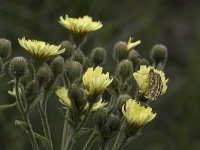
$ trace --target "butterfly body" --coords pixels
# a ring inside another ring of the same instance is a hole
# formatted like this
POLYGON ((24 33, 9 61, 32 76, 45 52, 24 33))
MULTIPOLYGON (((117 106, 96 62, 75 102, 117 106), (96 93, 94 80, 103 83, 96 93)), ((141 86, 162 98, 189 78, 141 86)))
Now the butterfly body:
POLYGON ((161 93, 162 91, 163 86, 162 82, 161 77, 157 72, 156 74, 152 68, 149 72, 149 84, 148 95, 148 99, 151 100, 156 100, 161 93))

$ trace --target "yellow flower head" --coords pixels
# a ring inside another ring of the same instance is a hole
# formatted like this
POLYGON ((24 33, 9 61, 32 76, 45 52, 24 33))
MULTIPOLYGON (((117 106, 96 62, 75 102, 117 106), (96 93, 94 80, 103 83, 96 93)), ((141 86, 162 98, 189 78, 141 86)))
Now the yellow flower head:
POLYGON ((91 110, 93 111, 97 111, 97 110, 106 106, 107 106, 108 103, 103 101, 101 98, 98 102, 94 103, 91 110))
POLYGON ((102 73, 103 68, 98 66, 93 70, 93 68, 88 68, 86 72, 83 76, 83 83, 85 88, 88 95, 89 96, 91 97, 101 92, 111 83, 113 79, 110 79, 109 77, 109 73, 107 72, 106 74, 102 73))
POLYGON ((56 93, 56 94, 59 98, 60 103, 64 105, 66 107, 64 108, 68 108, 72 109, 72 106, 70 98, 68 96, 68 89, 64 88, 66 87, 62 87, 58 89, 57 89, 55 93, 56 93))
MULTIPOLYGON (((159 70, 155 69, 152 67, 151 66, 147 67, 145 65, 141 65, 143 66, 140 66, 140 70, 136 71, 138 72, 133 73, 133 76, 135 79, 139 88, 139 92, 144 94, 145 97, 148 98, 149 90, 149 73, 152 68, 154 72, 154 73, 158 74, 160 76, 162 84, 162 87, 160 95, 164 94, 165 93, 167 89, 167 85, 168 79, 166 79, 165 74, 165 73, 159 70)), ((156 88, 155 90, 157 90, 156 88)))
POLYGON ((140 127, 147 124, 149 122, 155 118, 156 114, 157 113, 152 113, 152 108, 150 107, 146 107, 146 109, 143 105, 142 107, 138 102, 135 101, 137 100, 130 99, 125 102, 127 103, 122 106, 122 112, 127 121, 129 125, 129 126, 136 127, 140 127))
POLYGON ((140 44, 142 42, 139 40, 135 42, 133 42, 134 38, 132 37, 130 37, 128 41, 127 46, 128 51, 133 48, 140 44))
POLYGON ((69 30, 71 32, 76 36, 82 36, 89 32, 91 32, 99 29, 103 26, 101 22, 99 21, 93 21, 91 17, 87 16, 85 16, 81 18, 69 18, 67 14, 65 17, 65 18, 61 16, 60 17, 59 23, 69 30))
MULTIPOLYGON (((68 89, 64 88, 66 87, 62 87, 60 88, 57 90, 56 89, 56 94, 59 98, 60 103, 65 106, 63 107, 65 108, 74 109, 72 108, 72 104, 70 98, 68 96, 68 89)), ((101 98, 99 101, 93 104, 91 111, 96 111, 100 108, 105 107, 107 104, 107 102, 104 102, 101 98)), ((89 106, 89 104, 87 103, 84 109, 85 111, 89 106)))
POLYGON ((66 49, 59 50, 61 46, 51 45, 47 43, 42 41, 32 40, 26 40, 24 36, 22 39, 18 39, 20 45, 30 53, 36 58, 47 58, 47 57, 63 53, 65 50, 66 49))

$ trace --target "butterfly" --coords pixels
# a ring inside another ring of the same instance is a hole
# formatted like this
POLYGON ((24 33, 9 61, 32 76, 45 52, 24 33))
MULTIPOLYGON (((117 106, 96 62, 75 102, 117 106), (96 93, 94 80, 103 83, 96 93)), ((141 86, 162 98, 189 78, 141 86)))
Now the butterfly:
POLYGON ((149 72, 149 84, 148 95, 148 99, 151 100, 156 100, 161 93, 162 91, 163 86, 162 82, 161 77, 157 72, 156 74, 152 68, 149 72))

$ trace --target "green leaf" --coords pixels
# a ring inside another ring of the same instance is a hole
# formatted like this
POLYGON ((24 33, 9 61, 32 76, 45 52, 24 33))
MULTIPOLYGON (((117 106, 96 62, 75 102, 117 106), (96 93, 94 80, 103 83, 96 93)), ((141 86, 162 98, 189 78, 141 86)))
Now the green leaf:
POLYGON ((5 110, 13 107, 16 106, 16 102, 11 104, 0 105, 0 111, 3 110, 5 110))

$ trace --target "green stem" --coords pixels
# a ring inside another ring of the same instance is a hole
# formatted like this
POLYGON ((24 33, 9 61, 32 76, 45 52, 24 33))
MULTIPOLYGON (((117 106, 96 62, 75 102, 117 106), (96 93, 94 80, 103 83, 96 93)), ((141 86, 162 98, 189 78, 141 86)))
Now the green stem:
POLYGON ((118 149, 122 149, 126 143, 127 139, 124 135, 123 138, 122 138, 120 143, 118 149))
POLYGON ((107 150, 108 146, 108 141, 104 141, 101 145, 100 150, 107 150))
POLYGON ((123 140, 125 141, 121 144, 120 148, 122 149, 131 142, 136 139, 137 135, 133 137, 126 140, 123 140))
POLYGON ((36 139, 34 135, 34 133, 31 126, 28 114, 26 112, 23 105, 19 92, 19 79, 16 79, 16 88, 15 86, 16 92, 16 96, 18 107, 22 116, 23 120, 28 124, 27 130, 29 137, 30 140, 33 148, 35 150, 39 150, 39 149, 36 139))
POLYGON ((122 126, 117 136, 114 144, 112 150, 118 150, 119 149, 119 145, 120 147, 123 140, 125 135, 124 134, 124 129, 125 121, 124 123, 123 121, 122 126))
POLYGON ((112 95, 110 99, 111 100, 108 107, 108 111, 107 114, 108 116, 114 111, 115 107, 117 100, 116 102, 116 97, 112 95))
POLYGON ((84 127, 84 126, 87 122, 88 119, 90 115, 92 106, 90 104, 84 119, 79 125, 76 129, 72 129, 69 139, 66 145, 65 150, 71 150, 72 147, 74 143, 73 140, 74 139, 77 132, 83 127, 84 127))
POLYGON ((44 133, 46 138, 48 139, 49 143, 47 149, 49 150, 53 150, 53 146, 51 138, 51 135, 49 127, 47 115, 43 109, 41 104, 39 103, 37 106, 39 111, 42 122, 43 128, 44 133))
POLYGON ((82 150, 89 150, 95 141, 97 137, 98 134, 97 133, 96 129, 94 129, 91 135, 88 140, 84 146, 82 150))
MULTIPOLYGON (((62 139, 61 150, 65 150, 65 147, 67 140, 69 128, 69 125, 67 120, 66 118, 64 122, 63 132, 62 139)), ((69 111, 69 110, 67 110, 65 116, 67 119, 69 111)))
POLYGON ((48 121, 47 112, 47 105, 48 99, 52 93, 56 83, 57 79, 57 76, 53 81, 51 85, 45 94, 45 97, 43 103, 38 103, 38 110, 40 114, 41 119, 42 121, 43 129, 45 136, 48 140, 49 141, 49 145, 48 145, 47 149, 52 150, 53 150, 53 142, 52 144, 51 134, 48 121))

